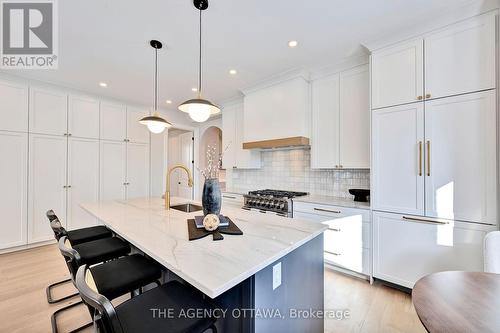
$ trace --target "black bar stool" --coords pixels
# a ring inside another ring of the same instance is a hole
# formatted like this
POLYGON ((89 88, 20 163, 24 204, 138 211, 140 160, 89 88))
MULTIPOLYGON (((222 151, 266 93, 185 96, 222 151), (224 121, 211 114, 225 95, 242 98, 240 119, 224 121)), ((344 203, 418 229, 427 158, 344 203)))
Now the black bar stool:
MULTIPOLYGON (((154 261, 139 254, 135 254, 128 256, 124 256, 107 262, 105 257, 96 257, 94 254, 94 249, 99 247, 96 243, 115 239, 118 240, 117 238, 104 239, 80 244, 72 247, 67 236, 62 236, 58 243, 61 253, 65 259, 67 265, 71 276, 74 278, 79 267, 84 264, 98 264, 90 267, 93 277, 93 284, 98 291, 109 299, 113 299, 137 290, 141 291, 142 287, 152 283, 161 284, 158 280, 161 276, 161 267, 154 261), (92 248, 91 254, 89 256, 89 248, 92 248)), ((58 310, 51 316, 52 329, 54 333, 57 333, 57 315, 61 312, 58 310)), ((77 329, 76 332, 93 324, 91 323, 77 329)), ((72 304, 68 307, 73 307, 82 303, 82 302, 72 304)))
POLYGON ((215 318, 187 318, 190 316, 179 316, 180 312, 187 309, 203 309, 210 310, 214 307, 208 302, 196 291, 176 281, 170 282, 139 295, 126 301, 115 308, 107 297, 101 294, 92 286, 94 278, 92 270, 88 270, 87 265, 81 265, 78 270, 76 276, 76 286, 84 303, 88 306, 93 315, 94 326, 96 331, 106 333, 139 333, 162 332, 175 333, 194 332, 203 332, 210 328, 213 332, 217 332, 215 325, 215 318), (152 309, 168 309, 173 317, 159 318, 153 317, 152 309))
MULTIPOLYGON (((46 212, 47 219, 48 218, 55 237, 57 241, 63 236, 67 236, 70 240, 71 244, 75 245, 89 241, 112 237, 112 232, 104 226, 99 226, 91 227, 68 231, 63 227, 53 209, 46 212)), ((46 289, 47 300, 49 304, 57 303, 76 296, 79 294, 76 293, 56 299, 52 297, 52 289, 58 286, 73 281, 69 278, 49 285, 46 289)))

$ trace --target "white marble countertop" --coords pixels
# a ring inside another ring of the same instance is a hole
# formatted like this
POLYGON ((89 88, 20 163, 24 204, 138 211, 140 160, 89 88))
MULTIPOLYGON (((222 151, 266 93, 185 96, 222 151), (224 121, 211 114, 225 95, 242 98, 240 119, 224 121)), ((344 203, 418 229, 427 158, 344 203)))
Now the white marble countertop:
MULTIPOLYGON (((189 241, 186 220, 200 214, 200 212, 186 213, 175 210, 165 211, 162 198, 140 198, 123 201, 105 201, 81 204, 83 208, 101 220, 104 224, 126 240, 211 298, 216 297, 322 233, 328 227, 320 223, 310 222, 248 211, 228 205, 223 206, 221 213, 230 217, 245 235, 224 235, 223 241, 213 241, 211 235, 195 241, 189 241)), ((172 205, 189 202, 188 200, 172 197, 172 205)))
POLYGON ((351 199, 342 198, 330 196, 311 195, 304 196, 298 197, 291 199, 295 202, 299 202, 312 203, 337 206, 351 208, 366 209, 370 209, 370 202, 356 202, 351 199))

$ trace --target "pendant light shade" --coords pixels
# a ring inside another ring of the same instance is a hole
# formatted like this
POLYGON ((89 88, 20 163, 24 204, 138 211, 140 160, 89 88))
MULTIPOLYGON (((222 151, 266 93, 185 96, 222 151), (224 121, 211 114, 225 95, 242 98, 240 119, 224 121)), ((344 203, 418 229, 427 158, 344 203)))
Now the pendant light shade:
POLYGON ((193 0, 194 7, 199 10, 199 62, 198 85, 198 98, 188 100, 181 104, 178 108, 180 111, 188 113, 190 115, 191 119, 197 122, 203 122, 209 119, 210 115, 216 114, 220 112, 220 108, 211 102, 201 97, 202 95, 202 37, 201 32, 202 26, 201 21, 202 11, 208 9, 208 0, 193 0))
POLYGON ((158 60, 157 55, 158 49, 162 48, 162 43, 156 40, 151 40, 150 44, 155 50, 155 63, 154 86, 154 112, 152 116, 147 116, 139 120, 140 124, 146 125, 149 131, 155 134, 158 134, 163 132, 165 128, 173 127, 171 123, 161 117, 157 108, 158 104, 158 60))

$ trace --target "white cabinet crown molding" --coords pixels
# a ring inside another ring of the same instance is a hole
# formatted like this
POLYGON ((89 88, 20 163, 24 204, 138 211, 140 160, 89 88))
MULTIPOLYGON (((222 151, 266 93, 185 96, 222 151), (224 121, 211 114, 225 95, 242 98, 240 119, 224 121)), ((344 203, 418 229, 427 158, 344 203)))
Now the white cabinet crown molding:
POLYGON ((407 29, 400 29, 397 33, 393 33, 384 35, 389 37, 380 38, 371 40, 362 41, 361 44, 371 52, 372 52, 404 42, 410 41, 417 38, 423 38, 430 34, 438 32, 453 25, 481 15, 490 15, 494 16, 498 15, 499 7, 498 1, 493 0, 480 1, 482 2, 477 1, 469 6, 465 6, 458 10, 447 12, 439 17, 428 21, 426 23, 414 25, 407 29))
POLYGON ((257 91, 271 87, 276 85, 282 83, 299 78, 303 79, 304 81, 309 82, 310 78, 308 71, 301 69, 295 69, 278 74, 263 80, 251 86, 240 89, 241 92, 245 95, 247 95, 257 91))

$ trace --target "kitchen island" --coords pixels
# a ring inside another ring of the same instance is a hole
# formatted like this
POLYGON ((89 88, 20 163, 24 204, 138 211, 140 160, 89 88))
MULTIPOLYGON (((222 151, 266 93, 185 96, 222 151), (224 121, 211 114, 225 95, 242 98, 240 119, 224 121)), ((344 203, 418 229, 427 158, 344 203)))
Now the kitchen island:
MULTIPOLYGON (((123 201, 118 200, 82 204, 83 208, 96 217, 118 235, 129 242, 138 250, 149 256, 165 267, 167 279, 181 279, 212 299, 217 306, 227 311, 217 324, 219 332, 324 332, 322 315, 324 299, 323 246, 323 232, 327 227, 322 224, 248 211, 232 206, 223 206, 221 213, 229 217, 243 231, 243 235, 224 235, 223 241, 213 241, 211 235, 199 240, 189 241, 186 221, 203 212, 187 213, 172 209, 166 211, 162 198, 140 198, 123 201)), ((172 206, 190 201, 184 199, 171 198, 172 206)))

